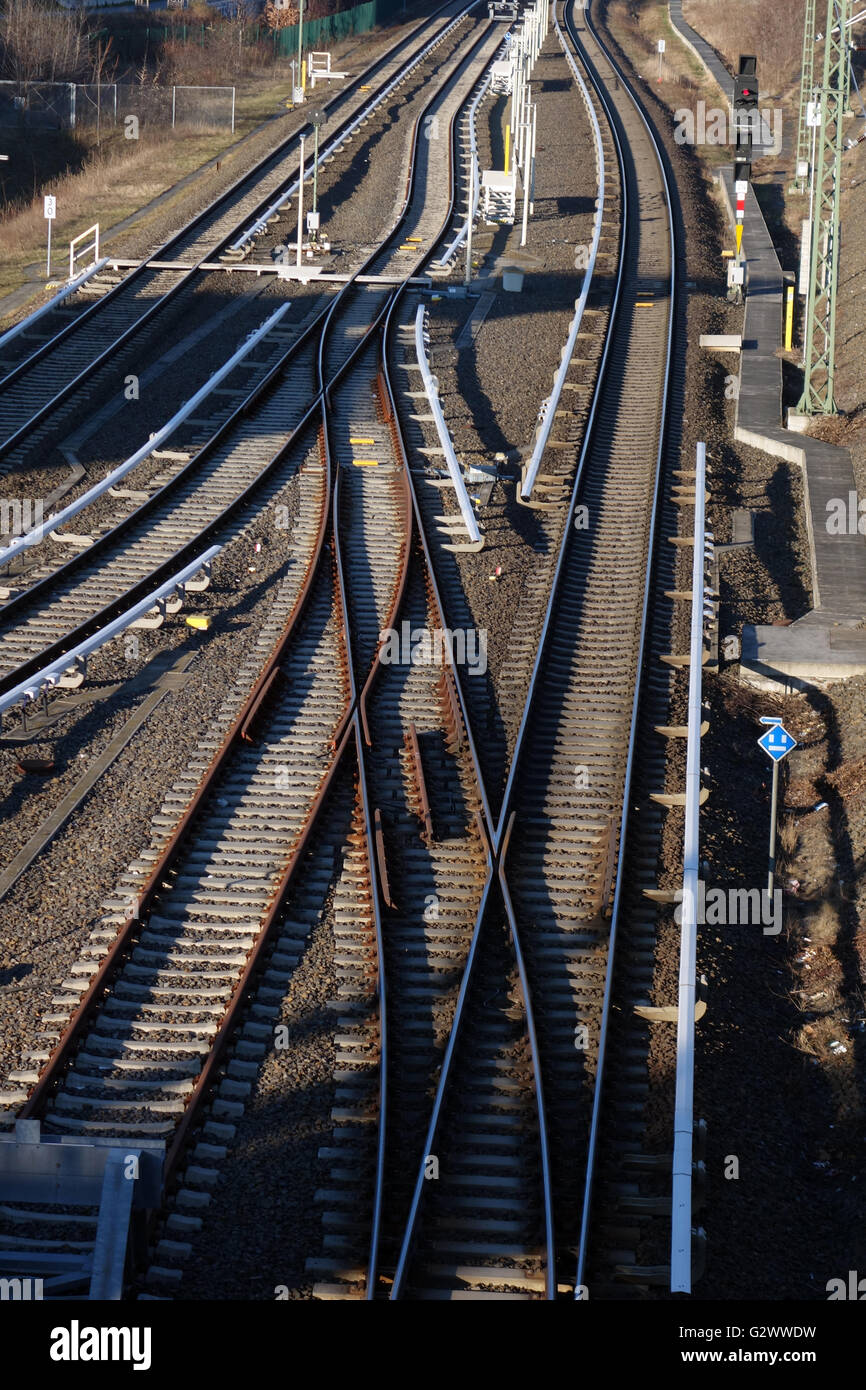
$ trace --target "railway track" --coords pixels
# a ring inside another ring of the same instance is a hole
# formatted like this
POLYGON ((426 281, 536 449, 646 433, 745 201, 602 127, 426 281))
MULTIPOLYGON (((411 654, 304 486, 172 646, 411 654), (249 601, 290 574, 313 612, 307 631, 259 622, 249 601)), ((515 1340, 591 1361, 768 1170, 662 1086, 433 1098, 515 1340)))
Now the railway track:
MULTIPOLYGON (((65 982, 33 1060, 47 1065, 12 1078, 19 1087, 34 1085, 20 1114, 40 1117, 48 1132, 168 1140, 167 1173, 179 1184, 178 1201, 211 1179, 201 1164, 249 1091, 249 1051, 227 1060, 233 1030, 244 1015, 256 977, 286 968, 306 933, 290 920, 293 889, 328 798, 355 739, 361 788, 386 800, 365 769, 356 699, 380 668, 380 632, 395 618, 406 586, 411 539, 405 464, 376 330, 396 291, 366 293, 350 301, 347 325, 335 311, 325 315, 317 345, 318 392, 303 424, 291 433, 298 482, 305 484, 298 507, 298 560, 278 591, 267 624, 214 729, 204 737, 187 774, 174 786, 154 824, 155 844, 130 868, 70 979, 65 982), (182 1168, 191 1137, 202 1124, 196 1160, 182 1168), (366 327, 353 308, 359 299, 366 307, 366 327)), ((454 197, 448 146, 412 159, 407 195, 408 224, 422 238, 447 226, 454 197)), ((437 678, 439 694, 416 693, 388 717, 376 706, 372 757, 377 777, 388 777, 390 742, 411 714, 413 727, 457 718, 455 689, 437 678)), ((499 41, 497 26, 485 25, 454 72, 447 91, 430 99, 450 125, 474 79, 473 66, 491 60, 499 41)), ((404 285, 425 255, 414 241, 378 254, 400 265, 404 285)), ((368 818, 354 884, 364 894, 363 868, 382 841, 368 818)), ((25 1093, 6 1097, 7 1121, 25 1093)), ((388 846, 403 833, 403 824, 388 828, 388 846)), ((448 850, 441 849, 440 879, 447 876, 448 850)), ((445 813, 437 809, 437 834, 447 829, 445 813)), ((446 784, 433 762, 428 775, 446 784)))
MULTIPOLYGON (((668 391, 675 272, 670 205, 665 174, 652 134, 635 103, 611 100, 616 76, 589 16, 566 15, 570 40, 580 52, 615 136, 624 193, 624 235, 619 293, 614 305, 606 358, 568 512, 583 504, 590 510, 588 530, 564 529, 555 578, 495 837, 502 900, 479 923, 463 1008, 457 1014, 425 1147, 439 1158, 439 1182, 419 1177, 391 1297, 556 1297, 558 1291, 580 1289, 584 1268, 621 886, 626 852, 624 833, 629 802, 668 391), (466 1239, 466 1201, 480 1214, 466 1239), (486 997, 498 978, 500 996, 486 997)), ((609 1062, 627 1072, 634 1063, 618 1055, 609 1062)), ((652 956, 641 961, 645 988, 652 956)))
MULTIPOLYGON (((87 550, 9 601, 0 612, 0 689, 11 689, 126 609, 177 568, 181 558, 191 559, 217 534, 230 539, 246 521, 249 505, 266 506, 299 456, 294 441, 299 428, 318 410, 321 394, 343 372, 386 311, 394 286, 349 282, 324 310, 313 310, 312 321, 304 331, 289 330, 289 344, 246 397, 188 463, 124 521, 98 538, 87 550)), ((356 273, 413 275, 451 205, 447 181, 444 192, 429 175, 429 141, 413 146, 404 204, 396 226, 356 273)), ((492 47, 487 27, 465 53, 448 64, 442 75, 447 94, 430 96, 421 110, 445 113, 455 101, 451 85, 478 49, 492 47)))
MULTIPOLYGON (((175 320, 208 273, 202 267, 218 258, 238 259, 231 250, 288 189, 298 172, 297 137, 295 133, 130 274, 113 284, 104 271, 27 331, 7 341, 0 350, 0 465, 6 472, 39 445, 43 446, 84 399, 90 399, 98 381, 121 380, 125 351, 145 328, 151 331, 170 308, 175 320), (95 288, 104 292, 86 305, 95 288), (180 268, 158 269, 165 261, 180 268)), ((436 73, 438 44, 459 45, 465 23, 466 6, 457 0, 432 17, 421 24, 373 69, 380 95, 409 78, 423 53, 427 55, 414 79, 419 88, 436 73)), ((371 73, 365 73, 322 107, 341 119, 333 134, 336 140, 376 98, 361 90, 371 73)), ((273 212, 264 230, 246 243, 267 253, 281 215, 273 212)), ((140 359, 141 343, 135 343, 135 355, 140 359)))

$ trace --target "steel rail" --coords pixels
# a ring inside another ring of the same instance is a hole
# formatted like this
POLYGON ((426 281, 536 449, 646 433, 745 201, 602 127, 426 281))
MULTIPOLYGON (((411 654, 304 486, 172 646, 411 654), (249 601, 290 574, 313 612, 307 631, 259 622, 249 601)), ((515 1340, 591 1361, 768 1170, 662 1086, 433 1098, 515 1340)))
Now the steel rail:
MULTIPOLYGON (((647 542, 647 567, 635 671, 635 682, 620 820, 621 831, 610 926, 608 960, 602 1009, 598 1056, 584 1185, 584 1197, 579 1241, 576 1283, 578 1295, 584 1278, 589 1240, 589 1228, 599 1130, 607 1034, 612 999, 616 937, 628 838, 628 811, 635 757, 644 655, 650 614, 650 598, 656 530, 661 492, 662 462, 666 439, 676 300, 677 269, 673 211, 669 181, 659 145, 639 99, 600 37, 593 21, 590 5, 585 11, 586 22, 600 48, 632 102, 643 124, 656 159, 664 191, 669 230, 670 276, 670 303, 660 415, 659 441, 656 454, 654 495, 647 542)), ((613 123, 613 109, 599 80, 594 85, 613 123)), ((581 49, 567 8, 566 23, 576 48, 581 49)))
MULTIPOLYGON (((257 176, 266 165, 288 153, 294 141, 298 141, 304 125, 287 136, 283 142, 267 154, 250 170, 240 176, 126 277, 46 343, 42 345, 22 363, 17 364, 0 382, 0 391, 23 368, 32 364, 113 298, 145 271, 151 262, 171 259, 172 249, 225 203, 229 203, 244 183, 257 176)), ((393 59, 403 45, 407 46, 423 29, 454 1, 447 1, 427 16, 329 100, 322 103, 322 109, 326 111, 342 102, 381 68, 393 59)), ((68 285, 49 301, 10 329, 0 337, 0 348, 65 299, 82 281, 96 272, 97 267, 91 267, 80 280, 68 285)), ((103 264, 113 264, 113 257, 104 258, 103 264)))
POLYGON ((91 979, 89 986, 59 1039, 34 1088, 22 1109, 19 1118, 35 1118, 41 1114, 71 1061, 78 1043, 101 1004, 103 995, 108 992, 134 942, 142 918, 149 910, 164 878, 176 862, 190 834, 194 820, 238 741, 246 740, 251 720, 260 710, 262 693, 270 681, 304 613, 319 567, 331 512, 332 483, 327 452, 325 456, 325 490, 319 530, 303 584, 282 633, 278 637, 261 673, 212 759, 137 897, 134 909, 120 928, 112 945, 91 979))
MULTIPOLYGON (((356 732, 359 775, 372 895, 377 963, 377 996, 379 1004, 380 1057, 379 1102, 372 1221, 365 1294, 367 1301, 375 1299, 378 1286, 378 1267, 385 1200, 385 1176, 387 1159, 389 1055, 388 1014, 388 987, 383 934, 384 891, 376 855, 373 851, 375 832, 366 766, 366 751, 373 746, 368 716, 368 700, 380 672, 382 644, 381 639, 352 717, 356 732)), ((379 389, 383 412, 401 468, 405 497, 403 560, 388 614, 388 625, 394 626, 405 596, 416 534, 422 542, 425 578, 444 629, 445 617, 428 548, 423 533, 404 440, 399 423, 388 368, 388 343, 393 313, 409 285, 409 276, 387 301, 380 347, 379 389)), ((450 196, 442 227, 443 232, 452 218, 456 199, 456 175, 453 134, 462 106, 453 113, 449 123, 448 155, 450 196)), ((461 714, 467 732, 476 785, 483 805, 487 805, 481 772, 460 691, 461 714)), ((487 823, 479 817, 481 841, 485 845, 489 868, 481 902, 485 901, 492 879, 492 861, 487 823)), ((413 133, 411 168, 414 176, 419 120, 413 133)), ((411 198, 411 180, 404 199, 401 217, 407 212, 411 198)), ((487 25, 472 52, 481 46, 491 28, 487 25)), ((323 351, 320 346, 320 378, 323 370, 323 351)), ((456 82, 460 70, 451 77, 456 82)))
MULTIPOLYGON (((180 279, 146 310, 70 381, 5 440, 0 441, 0 460, 24 442, 27 436, 160 312, 200 273, 202 264, 229 247, 234 228, 206 250, 180 279)), ((13 369, 0 382, 0 393, 106 304, 147 273, 150 260, 164 260, 170 258, 172 248, 222 203, 228 201, 241 185, 282 154, 282 150, 296 139, 300 141, 300 132, 295 132, 278 150, 265 157, 252 173, 241 177, 190 223, 116 286, 13 369)), ((345 91, 336 95, 326 107, 339 103, 346 95, 345 91)), ((473 0, 459 18, 481 0, 473 0)), ((414 67, 416 61, 413 56, 405 71, 414 67)), ((324 158, 328 151, 328 145, 319 158, 324 158)), ((346 125, 354 118, 348 117, 346 125)))
MULTIPOLYGON (((437 1153, 437 1138, 442 1123, 445 1099, 466 1013, 466 1002, 480 950, 480 936, 488 908, 490 894, 496 874, 492 848, 488 843, 488 869, 459 991, 453 1020, 443 1058, 423 1150, 424 1155, 437 1153)), ((415 1183, 412 1199, 389 1298, 394 1302, 402 1298, 417 1235, 421 1208, 426 1184, 424 1165, 422 1160, 415 1183)))
MULTIPOLYGON (((494 831, 494 842, 497 852, 503 838, 518 769, 519 755, 530 719, 534 692, 541 672, 561 576, 564 565, 573 517, 593 437, 596 416, 607 374, 609 352, 614 336, 613 329, 619 307, 625 263, 624 247, 630 209, 622 148, 617 130, 612 120, 609 106, 603 102, 614 143, 620 176, 621 200, 621 220, 618 265, 606 335, 599 364, 598 375, 586 423, 567 515, 535 658, 501 805, 500 815, 494 831)), ((552 0, 555 26, 559 29, 555 13, 556 0, 552 0)))
MULTIPOLYGON (((198 453, 166 484, 85 551, 77 555, 35 585, 9 600, 0 610, 0 619, 13 618, 22 608, 91 563, 95 555, 109 547, 159 506, 217 447, 268 390, 315 333, 320 335, 318 355, 321 382, 324 372, 324 346, 336 313, 357 279, 397 238, 410 206, 414 178, 418 131, 426 108, 440 98, 441 91, 432 95, 414 123, 406 195, 396 223, 331 301, 245 399, 219 427, 198 453)), ((156 570, 94 616, 7 675, 0 677, 0 694, 59 657, 65 651, 111 621, 112 616, 145 595, 148 585, 170 576, 171 569, 196 557, 197 551, 217 534, 287 457, 327 393, 336 386, 371 339, 388 312, 391 301, 401 286, 386 291, 382 306, 362 338, 331 376, 324 389, 320 386, 294 432, 249 485, 202 531, 178 550, 156 570)), ((404 275, 404 288, 429 257, 421 252, 404 275)), ((489 24, 460 66, 468 62, 489 31, 489 24)))
POLYGON ((282 319, 289 310, 290 302, 286 302, 250 333, 241 345, 173 415, 168 421, 149 437, 148 441, 98 482, 58 512, 51 514, 30 531, 26 532, 0 551, 0 567, 5 566, 26 550, 42 542, 46 533, 59 529, 117 483, 164 444, 178 428, 219 385, 232 370, 241 363, 282 319))
MULTIPOLYGON (((658 449, 655 462, 651 521, 647 538, 647 563, 641 607, 623 794, 620 807, 621 838, 609 938, 608 959, 601 1019, 601 1038, 589 1141, 577 1283, 581 1282, 588 1225, 589 1198, 592 1190, 606 1034, 610 1008, 616 928, 625 858, 627 813, 635 754, 638 703, 649 611, 649 600, 658 507, 672 348, 676 266, 673 250, 673 223, 668 185, 656 143, 652 141, 669 207, 671 294, 662 378, 658 449)), ((625 243, 622 239, 615 298, 592 407, 579 462, 543 628, 493 846, 494 861, 504 889, 508 894, 507 859, 513 815, 512 805, 516 776, 523 750, 561 582, 570 531, 594 428, 596 411, 608 376, 608 354, 612 343, 625 262, 625 243)), ((609 102, 604 97, 602 86, 589 68, 590 77, 609 120, 620 169, 623 204, 622 223, 624 239, 631 225, 622 147, 609 102)), ((418 1179, 392 1297, 401 1296, 424 1187, 423 1171, 418 1179)), ((455 1040, 462 1018, 464 991, 446 1054, 447 1068, 451 1067, 455 1040)), ((528 1023, 535 1047, 533 1007, 528 977, 524 974, 528 1023)), ((548 1264, 546 1287, 548 1297, 555 1297, 555 1256, 548 1264)), ((444 1065, 435 1107, 437 1124, 448 1075, 444 1065)), ((539 1100, 543 1100, 540 1056, 536 1051, 534 1061, 539 1100)), ((519 968, 524 966, 519 929, 513 939, 519 968)), ((435 1151, 436 1124, 431 1124, 426 1152, 435 1151)), ((549 1241, 555 1238, 551 1223, 547 1226, 549 1241)), ((580 51, 574 32, 569 25, 572 40, 580 51)), ((652 139, 646 119, 640 115, 652 139)), ((550 1202, 550 1187, 544 1189, 550 1202)))
MULTIPOLYGON (((182 851, 200 809, 237 743, 249 738, 250 728, 275 680, 280 661, 301 620, 324 555, 329 520, 334 540, 334 560, 337 581, 334 598, 340 607, 349 686, 348 711, 352 711, 362 788, 366 782, 363 773, 363 745, 357 713, 357 689, 352 665, 343 570, 336 528, 339 500, 328 439, 328 391, 367 345, 370 336, 391 305, 390 294, 374 325, 342 365, 327 388, 320 390, 312 409, 321 411, 320 438, 325 470, 324 500, 318 533, 302 587, 285 626, 260 675, 211 762, 137 898, 135 910, 122 925, 106 957, 102 961, 21 1112, 22 1119, 40 1115, 62 1079, 80 1041, 134 943, 141 917, 149 910, 161 884, 182 851)), ((281 880, 243 972, 236 984, 214 1041, 218 1051, 211 1050, 184 1111, 179 1131, 174 1134, 166 1165, 167 1179, 176 1171, 183 1148, 252 981, 308 841, 350 741, 350 731, 346 728, 306 818, 300 841, 281 880)), ((375 1272, 378 1246, 378 1221, 371 1251, 371 1271, 375 1272)), ((368 854, 372 883, 377 883, 371 842, 368 834, 368 854)), ((404 288, 414 272, 414 265, 404 279, 404 288)), ((380 948, 382 921, 378 922, 380 948)), ((370 825, 369 806, 365 818, 370 825)))
MULTIPOLYGON (((328 157, 334 155, 368 117, 430 52, 441 43, 480 0, 471 0, 470 4, 457 14, 450 24, 440 31, 431 42, 414 57, 411 64, 399 73, 377 95, 374 101, 360 111, 320 153, 315 163, 315 168, 328 157)), ((255 236, 264 230, 270 216, 278 212, 299 188, 300 178, 296 180, 261 216, 254 225, 231 245, 231 249, 241 249, 255 236)), ((305 170, 304 180, 311 176, 305 170)), ((312 160, 309 167, 312 172, 312 160)))

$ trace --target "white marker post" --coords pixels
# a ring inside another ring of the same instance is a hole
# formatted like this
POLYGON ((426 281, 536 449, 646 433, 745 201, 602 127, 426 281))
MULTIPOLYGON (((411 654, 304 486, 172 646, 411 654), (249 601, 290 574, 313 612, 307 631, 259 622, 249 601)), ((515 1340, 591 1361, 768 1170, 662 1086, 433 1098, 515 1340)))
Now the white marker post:
POLYGON ((303 195, 305 137, 302 133, 300 137, 300 160, 298 190, 298 219, 297 242, 297 267, 301 268, 302 260, 303 220, 303 195))
POLYGON ((47 251, 46 278, 50 278, 51 272, 51 233, 52 223, 56 216, 56 195, 44 195, 44 216, 48 223, 47 251))
POLYGON ((658 39, 658 72, 657 79, 660 83, 662 79, 662 58, 665 51, 666 43, 665 39, 658 39))

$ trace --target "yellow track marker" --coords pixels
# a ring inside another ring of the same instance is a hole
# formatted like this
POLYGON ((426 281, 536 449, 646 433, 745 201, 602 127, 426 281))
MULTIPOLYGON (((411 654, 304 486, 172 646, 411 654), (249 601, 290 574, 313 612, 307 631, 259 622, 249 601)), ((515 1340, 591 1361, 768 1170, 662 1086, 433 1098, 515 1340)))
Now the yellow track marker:
POLYGON ((655 301, 650 300, 648 301, 635 301, 635 307, 654 307, 655 301))
POLYGON ((736 241, 737 255, 739 256, 741 250, 743 230, 743 226, 740 222, 736 227, 736 241))
POLYGON ((209 617, 200 615, 191 615, 186 617, 186 624, 192 628, 199 630, 208 630, 210 623, 209 617))
POLYGON ((353 445, 361 445, 365 446, 374 445, 376 442, 374 438, 356 437, 350 437, 349 442, 353 445))
POLYGON ((369 459, 353 458, 352 462, 354 466, 363 467, 374 466, 378 466, 378 459, 369 459))
POLYGON ((405 238, 406 243, 416 243, 420 244, 422 242, 422 238, 419 236, 410 236, 405 238))

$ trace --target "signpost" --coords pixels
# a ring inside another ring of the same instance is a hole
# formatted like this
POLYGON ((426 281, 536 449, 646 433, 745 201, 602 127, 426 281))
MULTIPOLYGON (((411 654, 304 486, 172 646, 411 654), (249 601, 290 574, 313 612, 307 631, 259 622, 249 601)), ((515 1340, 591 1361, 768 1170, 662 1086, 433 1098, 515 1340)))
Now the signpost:
POLYGON ((736 234, 737 256, 738 262, 740 257, 746 197, 748 190, 748 182, 744 180, 737 180, 735 184, 736 210, 736 234))
POLYGON ((56 216, 56 195, 44 195, 44 216, 48 223, 47 258, 46 278, 50 278, 51 272, 51 234, 52 222, 56 216))
POLYGON ((773 762, 769 846, 768 875, 768 895, 772 896, 775 865, 775 847, 779 764, 796 745, 796 741, 782 725, 781 718, 762 716, 761 723, 770 725, 770 729, 757 740, 758 744, 773 762))
POLYGON ((662 77, 662 58, 665 51, 666 43, 665 39, 658 39, 658 72, 657 81, 661 83, 662 77))

